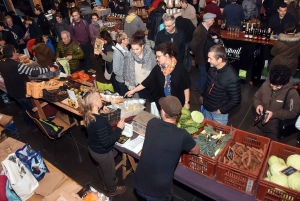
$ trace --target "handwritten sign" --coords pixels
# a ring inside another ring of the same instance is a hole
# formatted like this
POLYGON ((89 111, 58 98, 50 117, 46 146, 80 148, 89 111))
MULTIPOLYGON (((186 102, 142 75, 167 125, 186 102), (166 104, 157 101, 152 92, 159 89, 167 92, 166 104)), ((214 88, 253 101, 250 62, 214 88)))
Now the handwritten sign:
POLYGON ((288 167, 281 171, 281 173, 282 173, 287 176, 289 176, 294 173, 298 171, 298 170, 291 166, 288 167))

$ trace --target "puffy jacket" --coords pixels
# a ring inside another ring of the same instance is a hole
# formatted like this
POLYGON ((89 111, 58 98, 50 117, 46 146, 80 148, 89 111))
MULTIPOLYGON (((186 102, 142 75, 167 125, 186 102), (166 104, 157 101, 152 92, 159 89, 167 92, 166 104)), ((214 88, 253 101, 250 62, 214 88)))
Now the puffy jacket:
POLYGON ((80 47, 79 45, 72 41, 68 44, 66 45, 62 42, 64 41, 59 41, 57 46, 56 57, 59 58, 63 58, 71 54, 72 58, 73 59, 69 60, 70 69, 73 70, 77 68, 78 68, 79 64, 79 60, 84 58, 84 53, 80 47))
POLYGON ((277 133, 277 127, 278 119, 282 120, 295 118, 299 114, 300 108, 300 103, 299 105, 300 100, 299 95, 297 91, 293 89, 289 92, 286 103, 284 109, 282 109, 284 100, 288 90, 291 88, 294 82, 292 78, 289 83, 277 91, 273 91, 270 86, 270 82, 266 81, 255 94, 253 100, 253 105, 255 109, 259 105, 263 106, 264 111, 268 110, 274 113, 268 123, 262 125, 261 122, 256 125, 261 131, 269 133, 276 135, 277 133))
POLYGON ((300 33, 296 34, 280 34, 275 44, 271 50, 271 53, 274 57, 271 62, 269 67, 269 71, 274 65, 286 65, 291 71, 292 75, 295 75, 298 65, 298 58, 300 55, 300 33))
POLYGON ((148 18, 147 24, 146 26, 149 31, 148 34, 148 39, 154 41, 155 39, 156 34, 158 33, 160 24, 164 23, 163 22, 162 17, 165 12, 166 14, 166 11, 165 10, 161 8, 158 8, 151 12, 148 18))
POLYGON ((258 11, 256 5, 256 0, 244 0, 242 4, 242 6, 244 10, 245 20, 251 20, 252 18, 256 18, 258 15, 258 11))
POLYGON ((43 43, 38 43, 32 47, 32 49, 36 54, 37 60, 39 65, 42 67, 52 66, 54 61, 54 54, 49 46, 43 43))
POLYGON ((204 101, 204 105, 205 109, 211 112, 215 111, 219 109, 222 114, 227 114, 233 109, 240 104, 242 98, 240 84, 240 79, 235 70, 230 64, 226 63, 224 67, 220 69, 213 67, 210 68, 207 75, 206 86, 205 96, 204 101))

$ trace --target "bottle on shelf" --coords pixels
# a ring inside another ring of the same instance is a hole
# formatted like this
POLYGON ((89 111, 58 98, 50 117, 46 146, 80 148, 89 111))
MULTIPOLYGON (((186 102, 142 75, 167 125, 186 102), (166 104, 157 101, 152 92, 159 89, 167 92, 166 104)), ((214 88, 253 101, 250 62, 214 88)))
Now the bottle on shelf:
POLYGON ((244 36, 244 38, 248 38, 249 36, 249 32, 248 28, 246 28, 244 36))
POLYGON ((259 29, 258 36, 258 40, 261 40, 262 38, 262 31, 263 30, 259 29))
POLYGON ((269 41, 271 36, 271 31, 270 28, 266 34, 266 40, 269 41))
POLYGON ((266 30, 263 30, 262 36, 262 40, 266 40, 266 30))
POLYGON ((244 20, 242 24, 242 32, 244 32, 245 34, 246 28, 246 20, 244 20))
POLYGON ((249 34, 250 35, 248 35, 251 40, 253 37, 253 29, 250 29, 249 34))
POLYGON ((258 34, 257 29, 254 29, 253 34, 253 39, 256 39, 254 40, 258 39, 258 34))

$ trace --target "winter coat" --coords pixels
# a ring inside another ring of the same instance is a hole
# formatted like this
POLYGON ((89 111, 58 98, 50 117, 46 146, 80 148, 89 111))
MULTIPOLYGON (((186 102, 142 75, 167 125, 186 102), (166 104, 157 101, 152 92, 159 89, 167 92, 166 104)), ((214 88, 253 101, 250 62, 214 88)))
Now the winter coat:
POLYGON ((144 23, 140 17, 132 13, 125 18, 124 29, 125 33, 127 34, 128 38, 131 38, 134 33, 138 30, 146 31, 146 25, 145 27, 144 23))
POLYGON ((42 31, 43 35, 49 35, 50 33, 50 25, 48 20, 43 12, 38 15, 37 23, 40 27, 42 31))
POLYGON ((50 47, 47 45, 43 43, 38 43, 32 47, 32 49, 36 54, 38 64, 42 67, 53 66, 54 59, 54 55, 50 47))
POLYGON ((99 24, 96 24, 96 25, 92 23, 89 25, 89 30, 91 42, 94 47, 96 38, 100 38, 100 28, 99 24))
POLYGON ((193 34, 195 30, 195 28, 193 24, 189 19, 181 17, 182 16, 178 16, 176 19, 175 23, 177 28, 178 28, 184 31, 185 39, 185 43, 191 42, 193 38, 193 34))
POLYGON ((73 56, 71 60, 69 60, 70 69, 73 70, 79 67, 79 60, 83 59, 85 55, 84 54, 84 53, 78 44, 72 41, 68 44, 66 45, 62 42, 64 41, 59 41, 57 46, 56 57, 57 58, 63 58, 69 55, 73 56))
POLYGON ((192 52, 195 56, 195 61, 197 65, 201 66, 205 66, 206 61, 205 60, 204 53, 203 49, 207 39, 208 34, 208 30, 206 29, 202 23, 200 23, 198 27, 196 29, 193 35, 193 38, 190 45, 190 48, 192 52))
POLYGON ((148 39, 154 41, 155 41, 156 34, 158 33, 160 24, 164 23, 163 22, 162 17, 164 13, 166 13, 165 9, 159 8, 157 8, 149 14, 148 20, 146 26, 148 30, 148 39))
POLYGON ((226 19, 226 26, 241 26, 241 22, 245 19, 244 11, 242 6, 235 3, 232 3, 224 7, 224 9, 221 17, 223 21, 224 20, 226 19))
MULTIPOLYGON (((185 48, 185 35, 183 30, 176 28, 175 32, 173 36, 173 41, 172 41, 176 46, 178 51, 176 56, 177 62, 183 62, 184 51, 183 51, 185 48)), ((171 39, 169 32, 168 34, 164 28, 163 30, 159 31, 156 36, 155 44, 155 48, 162 43, 168 42, 172 40, 171 39)))
POLYGON ((57 37, 58 35, 59 40, 61 40, 61 32, 64 31, 64 30, 69 32, 69 24, 67 24, 63 19, 62 23, 57 23, 57 21, 54 25, 54 30, 57 37))
POLYGON ((275 65, 286 65, 291 71, 292 75, 295 75, 298 65, 298 58, 300 55, 300 33, 296 33, 298 34, 280 34, 275 44, 271 50, 271 53, 274 57, 271 62, 269 67, 269 71, 275 65))
POLYGON ((205 109, 211 112, 217 111, 219 109, 222 114, 227 114, 233 109, 240 104, 242 96, 241 94, 240 79, 236 71, 230 64, 226 63, 224 67, 220 69, 214 67, 210 67, 208 71, 206 83, 206 88, 205 92, 204 105, 205 109))
POLYGON ((242 4, 242 6, 244 10, 245 20, 251 20, 253 18, 257 18, 258 14, 258 11, 256 5, 256 0, 244 0, 242 4))
POLYGON ((264 111, 268 110, 274 113, 271 118, 264 126, 261 122, 256 124, 257 128, 258 128, 265 133, 269 133, 277 135, 277 128, 278 120, 280 119, 282 120, 295 118, 299 114, 300 108, 300 103, 299 105, 300 100, 299 95, 296 90, 292 89, 289 93, 287 99, 284 109, 282 109, 284 100, 288 90, 293 86, 294 82, 292 78, 289 83, 285 85, 280 89, 276 91, 273 91, 270 86, 270 82, 266 81, 255 94, 253 100, 253 105, 256 110, 258 105, 262 105, 264 111))

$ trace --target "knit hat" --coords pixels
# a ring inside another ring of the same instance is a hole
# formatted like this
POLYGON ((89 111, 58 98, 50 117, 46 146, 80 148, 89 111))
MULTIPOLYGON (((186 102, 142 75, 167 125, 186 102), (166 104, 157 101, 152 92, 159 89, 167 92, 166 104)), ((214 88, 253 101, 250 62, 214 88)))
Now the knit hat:
POLYGON ((203 18, 203 22, 209 21, 210 20, 216 18, 216 14, 211 13, 207 13, 205 14, 204 14, 203 18))
POLYGON ((161 107, 164 111, 164 112, 170 116, 176 115, 180 114, 182 107, 182 105, 178 98, 174 96, 166 96, 168 97, 163 97, 159 99, 159 103, 161 107))

